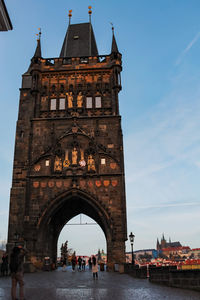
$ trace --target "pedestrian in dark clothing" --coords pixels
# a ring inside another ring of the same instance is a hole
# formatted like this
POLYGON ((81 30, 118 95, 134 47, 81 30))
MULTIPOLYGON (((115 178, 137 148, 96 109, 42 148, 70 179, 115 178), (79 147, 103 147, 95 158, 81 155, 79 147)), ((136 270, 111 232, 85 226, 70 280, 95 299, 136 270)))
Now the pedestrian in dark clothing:
POLYGON ((86 271, 85 270, 85 268, 86 262, 84 258, 82 260, 82 270, 86 271))
POLYGON ((2 258, 1 271, 2 276, 8 275, 8 257, 7 253, 4 253, 2 258))
POLYGON ((73 254, 71 261, 72 265, 72 272, 75 272, 76 260, 76 256, 73 254))
POLYGON ((93 279, 95 279, 95 276, 97 280, 98 278, 98 266, 97 261, 95 256, 93 256, 92 259, 92 267, 93 279))
POLYGON ((92 268, 92 263, 91 256, 88 261, 89 269, 90 271, 92 268))
POLYGON ((62 265, 62 271, 66 271, 67 259, 65 258, 63 258, 62 265))
POLYGON ((15 246, 12 251, 10 258, 10 267, 12 283, 11 294, 12 300, 17 300, 16 296, 17 284, 18 282, 19 286, 19 290, 20 300, 25 300, 24 297, 24 289, 23 270, 23 263, 25 254, 27 251, 23 248, 21 246, 17 247, 15 246))
POLYGON ((78 262, 78 270, 81 271, 82 261, 82 259, 79 255, 78 262))

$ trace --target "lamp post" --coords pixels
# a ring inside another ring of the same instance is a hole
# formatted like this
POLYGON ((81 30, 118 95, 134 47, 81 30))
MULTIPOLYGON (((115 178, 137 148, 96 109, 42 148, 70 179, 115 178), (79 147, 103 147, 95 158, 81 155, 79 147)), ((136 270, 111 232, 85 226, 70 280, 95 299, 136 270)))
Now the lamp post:
POLYGON ((132 265, 134 265, 135 264, 133 250, 133 246, 135 235, 131 232, 129 236, 130 241, 131 245, 132 255, 132 265))

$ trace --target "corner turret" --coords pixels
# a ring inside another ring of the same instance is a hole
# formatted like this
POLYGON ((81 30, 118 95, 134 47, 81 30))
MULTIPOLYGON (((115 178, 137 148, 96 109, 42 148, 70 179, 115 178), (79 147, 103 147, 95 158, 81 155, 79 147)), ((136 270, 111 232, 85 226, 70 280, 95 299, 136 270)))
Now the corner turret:
POLYGON ((114 32, 114 28, 112 25, 112 31, 113 33, 112 40, 111 53, 115 53, 115 54, 119 53, 118 48, 115 37, 114 32))
POLYGON ((34 62, 38 60, 37 59, 42 57, 41 49, 41 45, 40 41, 41 37, 41 28, 39 28, 39 33, 36 35, 38 36, 36 49, 34 55, 32 59, 34 62))

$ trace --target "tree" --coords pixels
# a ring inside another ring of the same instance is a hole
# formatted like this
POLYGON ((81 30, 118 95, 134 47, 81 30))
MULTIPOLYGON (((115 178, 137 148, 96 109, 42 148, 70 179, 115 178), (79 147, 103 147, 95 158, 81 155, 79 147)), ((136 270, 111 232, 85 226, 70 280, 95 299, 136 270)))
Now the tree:
POLYGON ((65 243, 61 245, 61 250, 60 248, 61 252, 61 259, 63 260, 67 260, 68 262, 68 241, 65 242, 65 243))

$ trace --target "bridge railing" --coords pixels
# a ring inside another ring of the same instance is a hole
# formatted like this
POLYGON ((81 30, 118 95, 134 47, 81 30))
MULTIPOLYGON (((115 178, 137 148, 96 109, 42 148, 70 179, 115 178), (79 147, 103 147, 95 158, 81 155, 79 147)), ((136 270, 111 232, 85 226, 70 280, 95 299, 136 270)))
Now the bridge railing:
POLYGON ((139 267, 139 265, 125 264, 124 267, 124 273, 128 274, 136 278, 145 279, 147 278, 147 266, 145 266, 139 267))
POLYGON ((200 291, 200 270, 198 269, 182 270, 177 270, 176 266, 167 266, 163 267, 150 267, 149 270, 149 280, 150 282, 164 285, 172 287, 176 287, 181 288, 195 290, 200 291))

